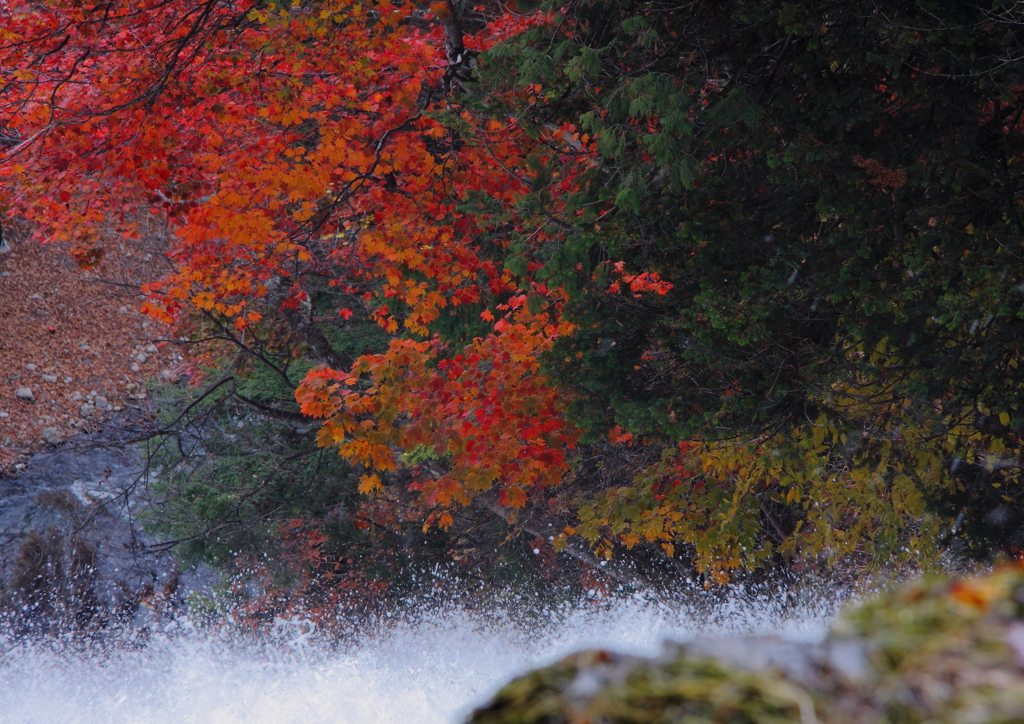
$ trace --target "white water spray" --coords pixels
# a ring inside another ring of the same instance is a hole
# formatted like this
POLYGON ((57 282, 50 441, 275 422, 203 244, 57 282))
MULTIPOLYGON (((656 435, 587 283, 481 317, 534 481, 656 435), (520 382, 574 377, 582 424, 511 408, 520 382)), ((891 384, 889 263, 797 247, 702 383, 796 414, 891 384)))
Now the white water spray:
POLYGON ((315 641, 302 622, 282 622, 281 631, 293 630, 268 644, 244 646, 198 631, 154 636, 144 648, 89 653, 0 639, 0 722, 15 724, 97 724, 111 722, 157 724, 447 724, 461 721, 512 677, 580 649, 597 647, 644 655, 656 654, 665 640, 684 640, 698 634, 777 633, 788 639, 813 640, 822 637, 837 602, 819 601, 782 612, 770 601, 750 603, 736 599, 717 606, 712 618, 639 597, 570 608, 527 622, 503 615, 483 615, 455 607, 399 623, 361 639, 329 647, 315 641))

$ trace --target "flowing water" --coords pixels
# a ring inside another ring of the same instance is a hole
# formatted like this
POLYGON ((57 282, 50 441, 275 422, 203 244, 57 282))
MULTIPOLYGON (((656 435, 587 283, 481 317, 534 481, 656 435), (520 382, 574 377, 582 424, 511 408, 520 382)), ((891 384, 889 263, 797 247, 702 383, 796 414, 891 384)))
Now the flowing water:
POLYGON ((809 596, 803 603, 781 607, 776 599, 751 600, 738 597, 701 610, 638 597, 593 602, 526 616, 472 612, 453 606, 373 627, 375 632, 328 645, 302 620, 278 622, 277 635, 261 642, 240 643, 238 638, 196 630, 179 623, 173 632, 154 634, 143 647, 74 648, 0 638, 0 723, 96 724, 111 722, 245 724, 426 724, 459 722, 513 676, 581 648, 598 647, 645 655, 656 654, 664 640, 681 640, 704 634, 776 633, 788 639, 813 640, 821 637, 835 609, 835 602, 809 596))
MULTIPOLYGON (((126 646, 116 635, 101 645, 45 638, 26 641, 0 631, 0 724, 134 724, 300 724, 456 724, 515 675, 583 648, 602 648, 653 656, 665 640, 683 640, 697 635, 777 632, 790 639, 820 638, 843 594, 825 586, 825 594, 809 591, 763 596, 738 594, 725 601, 689 591, 674 600, 643 595, 599 600, 539 611, 523 601, 499 610, 472 610, 456 605, 421 603, 409 612, 360 629, 360 635, 333 639, 302 621, 280 621, 270 636, 258 639, 242 637, 228 625, 200 630, 180 619, 163 628, 142 620, 154 632, 143 646, 126 646)), ((8 534, 7 550, 0 544, 0 555, 14 561, 20 539, 30 530, 79 525, 40 503, 45 492, 66 501, 132 501, 141 466, 131 447, 106 446, 63 449, 38 457, 15 479, 0 479, 0 530, 8 534)), ((153 562, 137 570, 122 543, 140 535, 126 506, 105 505, 94 521, 91 541, 106 552, 101 561, 100 582, 115 592, 119 581, 136 591, 141 580, 127 580, 127 572, 140 575, 162 567, 153 562)), ((130 644, 137 626, 125 635, 130 644)))

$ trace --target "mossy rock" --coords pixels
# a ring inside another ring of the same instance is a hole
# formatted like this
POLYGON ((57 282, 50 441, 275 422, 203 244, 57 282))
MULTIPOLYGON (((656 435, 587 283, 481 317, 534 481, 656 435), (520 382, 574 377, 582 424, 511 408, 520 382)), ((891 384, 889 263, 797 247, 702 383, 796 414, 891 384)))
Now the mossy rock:
POLYGON ((978 578, 959 580, 926 580, 886 592, 848 611, 821 644, 797 644, 772 638, 701 640, 668 648, 655 660, 597 651, 579 653, 513 681, 470 717, 473 724, 640 724, 682 723, 775 724, 780 722, 853 724, 996 723, 1024 722, 1024 568, 1018 565, 978 578))

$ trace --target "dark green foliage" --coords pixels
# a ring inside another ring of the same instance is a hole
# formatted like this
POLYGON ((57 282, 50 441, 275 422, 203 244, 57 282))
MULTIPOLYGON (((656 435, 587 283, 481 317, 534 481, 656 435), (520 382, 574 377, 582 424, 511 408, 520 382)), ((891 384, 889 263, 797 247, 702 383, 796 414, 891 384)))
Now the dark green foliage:
MULTIPOLYGON (((878 422, 896 408, 924 442, 964 425, 980 433, 999 462, 994 468, 974 459, 953 473, 961 490, 949 495, 926 489, 934 506, 951 520, 964 511, 980 548, 1024 546, 1024 492, 1014 454, 1024 422, 1024 368, 1017 365, 1024 324, 1024 132, 1024 11, 1001 3, 733 2, 672 4, 596 0, 568 2, 556 30, 540 29, 484 58, 493 83, 540 84, 539 102, 521 113, 538 124, 571 124, 597 139, 598 164, 583 169, 578 193, 569 201, 560 238, 537 251, 548 277, 574 291, 567 315, 580 331, 560 341, 548 360, 552 375, 576 394, 574 416, 597 436, 614 424, 657 441, 746 437, 826 417, 853 434, 896 429, 878 422), (606 264, 622 259, 630 271, 653 270, 675 286, 666 297, 607 293, 606 264), (993 514, 1003 523, 994 537, 982 530, 993 514)), ((552 209, 545 183, 538 183, 531 204, 552 209)), ((959 453, 952 442, 946 454, 950 469, 959 453)))
MULTIPOLYGON (((413 494, 369 497, 359 492, 360 475, 367 473, 329 449, 316 446, 316 425, 299 415, 281 375, 263 363, 218 370, 220 385, 211 369, 203 386, 165 385, 155 389, 163 433, 149 441, 153 501, 144 514, 146 528, 175 550, 185 567, 209 562, 235 580, 255 580, 261 601, 249 610, 261 621, 295 605, 327 615, 331 612, 365 613, 432 589, 439 574, 448 596, 484 597, 512 588, 527 596, 555 598, 579 594, 575 560, 555 562, 550 546, 510 527, 505 520, 484 507, 462 510, 449 530, 423 529, 422 513, 411 505, 413 494), (543 557, 532 553, 538 545, 546 549, 543 557)), ((414 451, 403 460, 409 466, 428 464, 433 458, 414 451)), ((302 376, 306 367, 297 363, 289 368, 289 375, 302 376)), ((250 603, 245 596, 228 595, 237 604, 250 603)))
MULTIPOLYGON (((206 561, 233 571, 263 568, 282 585, 316 573, 317 558, 307 558, 313 551, 334 563, 345 562, 359 568, 359 574, 389 579, 402 575, 403 562, 400 526, 377 528, 367 520, 357 524, 365 500, 358 492, 359 472, 333 452, 316 446, 314 426, 297 414, 297 405, 286 397, 279 377, 262 365, 198 399, 194 399, 203 389, 164 387, 159 393, 168 424, 187 404, 196 403, 184 420, 174 423, 174 432, 153 441, 153 461, 161 470, 153 485, 154 503, 147 512, 147 528, 175 542, 185 565, 206 561), (302 537, 311 530, 323 534, 326 540, 309 548, 302 537)), ((331 571, 340 577, 350 572, 346 564, 331 571)))

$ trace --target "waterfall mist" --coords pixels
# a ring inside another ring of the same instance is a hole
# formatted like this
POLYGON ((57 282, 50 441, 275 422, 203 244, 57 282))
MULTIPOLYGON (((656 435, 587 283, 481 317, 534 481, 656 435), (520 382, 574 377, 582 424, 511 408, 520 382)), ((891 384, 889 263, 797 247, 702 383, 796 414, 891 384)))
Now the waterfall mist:
POLYGON ((144 642, 126 645, 115 637, 104 642, 6 637, 0 638, 0 722, 83 724, 110 722, 245 724, 364 724, 425 724, 459 722, 513 676, 579 649, 597 647, 644 655, 656 654, 665 640, 683 640, 698 635, 777 634, 788 639, 811 640, 821 637, 842 597, 806 596, 796 602, 772 596, 754 598, 737 594, 708 606, 678 605, 642 595, 585 602, 526 613, 470 610, 460 606, 428 606, 414 614, 382 618, 353 637, 328 635, 301 619, 277 621, 268 635, 242 635, 229 626, 200 629, 181 619, 153 628, 144 642))

